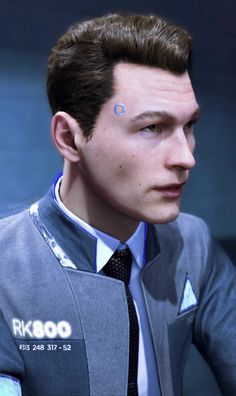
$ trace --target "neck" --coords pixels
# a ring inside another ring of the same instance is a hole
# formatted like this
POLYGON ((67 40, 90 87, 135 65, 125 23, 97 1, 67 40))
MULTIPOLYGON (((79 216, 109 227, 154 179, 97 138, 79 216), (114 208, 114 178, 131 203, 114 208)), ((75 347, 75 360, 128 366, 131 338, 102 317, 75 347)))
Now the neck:
POLYGON ((64 168, 64 174, 60 190, 60 196, 64 204, 71 212, 90 225, 113 237, 114 237, 122 242, 126 242, 135 231, 139 223, 139 221, 130 218, 122 213, 111 205, 106 202, 86 185, 76 170, 76 172, 71 171, 68 176, 68 172, 64 168))

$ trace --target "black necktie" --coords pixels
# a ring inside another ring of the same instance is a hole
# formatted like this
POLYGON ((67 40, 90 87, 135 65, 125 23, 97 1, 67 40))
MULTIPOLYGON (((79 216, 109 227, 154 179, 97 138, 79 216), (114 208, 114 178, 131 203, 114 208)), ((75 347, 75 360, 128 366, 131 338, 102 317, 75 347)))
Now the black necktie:
POLYGON ((132 261, 132 254, 128 248, 123 250, 116 250, 104 268, 105 274, 109 276, 123 281, 125 285, 127 300, 129 316, 130 327, 129 338, 129 366, 128 385, 128 389, 127 396, 138 396, 137 383, 138 356, 139 336, 139 328, 137 316, 134 304, 128 285, 129 285, 131 269, 132 261))

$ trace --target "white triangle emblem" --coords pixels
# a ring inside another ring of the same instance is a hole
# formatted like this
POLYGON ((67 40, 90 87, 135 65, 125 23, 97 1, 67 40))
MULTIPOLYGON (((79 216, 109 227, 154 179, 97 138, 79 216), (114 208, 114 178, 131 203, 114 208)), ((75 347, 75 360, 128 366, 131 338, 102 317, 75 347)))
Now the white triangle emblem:
POLYGON ((189 278, 187 276, 185 283, 183 295, 182 300, 180 307, 179 313, 182 313, 198 305, 198 302, 192 286, 189 278))

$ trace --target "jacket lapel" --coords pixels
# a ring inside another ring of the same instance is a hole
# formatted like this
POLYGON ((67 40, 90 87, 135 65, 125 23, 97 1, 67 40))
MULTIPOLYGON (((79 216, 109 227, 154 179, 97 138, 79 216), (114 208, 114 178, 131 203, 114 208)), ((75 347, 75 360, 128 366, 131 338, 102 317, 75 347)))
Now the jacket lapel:
POLYGON ((89 376, 90 396, 105 396, 109 395, 118 396, 127 394, 129 342, 129 324, 127 304, 125 289, 123 283, 115 279, 111 279, 104 276, 83 271, 73 270, 66 270, 67 274, 81 319, 85 341, 89 376))
POLYGON ((159 376, 161 393, 166 396, 174 396, 172 382, 169 350, 168 329, 168 302, 176 302, 175 279, 174 266, 171 267, 166 259, 166 255, 157 237, 157 227, 149 224, 146 243, 146 264, 141 275, 141 282, 146 305, 149 318, 151 331, 159 376))

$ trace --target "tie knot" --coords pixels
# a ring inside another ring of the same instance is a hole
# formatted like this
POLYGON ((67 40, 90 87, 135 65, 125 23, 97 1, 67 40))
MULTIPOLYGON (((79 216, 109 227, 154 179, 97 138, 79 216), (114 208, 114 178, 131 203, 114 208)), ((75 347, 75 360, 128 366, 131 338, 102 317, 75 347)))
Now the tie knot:
POLYGON ((104 269, 105 274, 111 277, 118 279, 122 281, 127 285, 129 284, 130 278, 131 269, 132 261, 132 255, 128 247, 127 249, 121 250, 116 250, 113 255, 109 260, 104 269))

